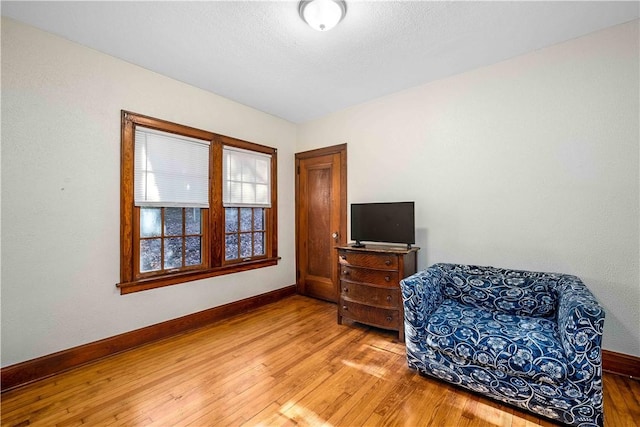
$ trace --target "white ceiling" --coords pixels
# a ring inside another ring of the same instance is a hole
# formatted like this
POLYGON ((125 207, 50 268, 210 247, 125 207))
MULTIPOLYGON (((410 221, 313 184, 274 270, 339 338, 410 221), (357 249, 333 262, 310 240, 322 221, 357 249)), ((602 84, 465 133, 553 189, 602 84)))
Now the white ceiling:
POLYGON ((385 95, 516 56, 638 18, 639 1, 535 2, 509 2, 359 1, 347 0, 347 15, 337 27, 328 32, 313 31, 298 17, 298 1, 92 2, 23 2, 1 1, 2 14, 143 67, 296 123, 301 123, 385 95))

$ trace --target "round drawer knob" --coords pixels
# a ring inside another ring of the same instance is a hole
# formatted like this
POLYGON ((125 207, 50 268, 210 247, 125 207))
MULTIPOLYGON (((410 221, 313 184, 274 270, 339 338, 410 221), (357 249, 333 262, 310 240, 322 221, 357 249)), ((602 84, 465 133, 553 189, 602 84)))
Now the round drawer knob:
POLYGON ((348 311, 348 307, 345 305, 344 304, 342 308, 344 309, 342 310, 348 311))
POLYGON ((387 302, 391 302, 392 298, 389 294, 386 298, 387 302))
POLYGON ((387 316, 386 319, 389 323, 390 322, 393 320, 392 316, 387 316))
POLYGON ((347 270, 345 270, 341 273, 343 273, 343 275, 348 275, 351 273, 347 270))
POLYGON ((386 282, 390 282, 391 279, 390 276, 385 276, 385 280, 386 282))
POLYGON ((350 288, 345 287, 343 290, 344 293, 348 293, 349 289, 350 288))
POLYGON ((390 266, 391 264, 391 260, 387 259, 385 262, 385 265, 390 266))

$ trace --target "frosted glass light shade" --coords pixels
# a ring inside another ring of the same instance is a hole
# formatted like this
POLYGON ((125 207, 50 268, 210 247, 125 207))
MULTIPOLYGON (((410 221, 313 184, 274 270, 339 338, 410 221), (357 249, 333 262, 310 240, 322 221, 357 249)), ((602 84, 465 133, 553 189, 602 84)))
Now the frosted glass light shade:
POLYGON ((320 31, 326 31, 336 26, 342 20, 346 13, 346 3, 342 0, 302 0, 299 5, 299 14, 306 23, 314 29, 320 31))

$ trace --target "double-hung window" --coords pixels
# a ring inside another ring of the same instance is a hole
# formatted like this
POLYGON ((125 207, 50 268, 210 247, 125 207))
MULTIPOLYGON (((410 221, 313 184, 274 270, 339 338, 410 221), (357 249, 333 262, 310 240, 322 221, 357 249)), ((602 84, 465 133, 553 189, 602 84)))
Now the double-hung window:
POLYGON ((140 242, 135 248, 140 253, 135 257, 140 275, 161 273, 202 267, 206 260, 203 256, 203 242, 205 235, 203 226, 209 207, 209 160, 210 142, 158 131, 140 126, 135 128, 134 175, 134 203, 139 212, 139 218, 135 224, 140 242))
POLYGON ((225 146, 223 150, 223 203, 225 215, 225 261, 229 262, 246 260, 255 257, 261 257, 265 255, 265 209, 271 208, 270 191, 270 156, 261 153, 225 146))
POLYGON ((276 149, 128 112, 122 111, 121 210, 121 280, 118 285, 122 294, 277 264, 276 191, 275 187, 276 149))

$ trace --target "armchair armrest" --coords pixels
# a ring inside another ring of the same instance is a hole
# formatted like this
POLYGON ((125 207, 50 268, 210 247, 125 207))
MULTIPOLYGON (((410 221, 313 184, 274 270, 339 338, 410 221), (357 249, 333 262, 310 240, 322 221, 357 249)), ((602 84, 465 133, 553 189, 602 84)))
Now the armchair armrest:
POLYGON ((431 315, 444 300, 441 283, 442 277, 442 272, 436 264, 424 270, 419 272, 400 281, 404 309, 405 329, 406 339, 414 342, 421 343, 425 343, 425 326, 427 321, 431 315))
MULTIPOLYGON (((557 318, 560 337, 569 365, 569 375, 575 382, 589 384, 601 377, 602 371, 601 346, 605 314, 604 309, 590 291, 578 277, 565 275, 560 280, 556 288, 559 297, 557 318)), ((602 383, 598 381, 600 388, 602 383)))

